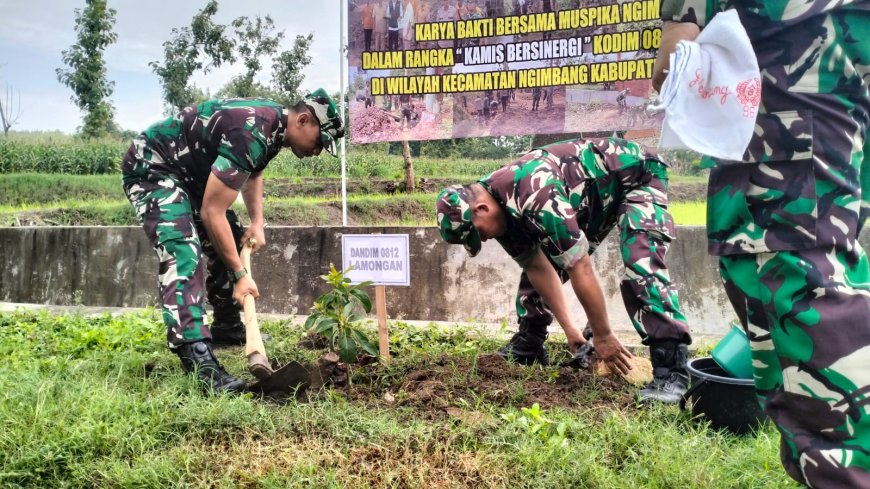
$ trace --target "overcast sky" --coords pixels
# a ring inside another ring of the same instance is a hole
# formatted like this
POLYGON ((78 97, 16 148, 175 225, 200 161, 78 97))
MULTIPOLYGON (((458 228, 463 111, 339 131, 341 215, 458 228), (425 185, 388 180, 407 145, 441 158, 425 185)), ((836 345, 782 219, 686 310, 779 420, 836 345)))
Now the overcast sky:
MULTIPOLYGON (((0 94, 5 94, 7 85, 21 95, 22 114, 14 130, 58 130, 71 133, 81 124, 81 113, 70 101, 71 91, 57 81, 55 69, 62 66, 61 52, 75 42, 74 8, 84 8, 85 0, 0 0, 0 94)), ((117 11, 115 28, 119 39, 105 51, 109 80, 116 82, 111 101, 116 109, 116 122, 123 128, 139 131, 161 118, 163 108, 160 83, 147 64, 151 61, 163 61, 162 43, 167 39, 172 28, 188 25, 193 15, 206 4, 208 0, 152 0, 147 2, 128 0, 109 0, 109 6, 117 11)), ((220 0, 215 22, 226 24, 238 16, 270 15, 278 28, 285 31, 282 49, 289 48, 297 34, 315 34, 310 54, 314 60, 306 71, 302 89, 311 89, 322 86, 331 93, 339 90, 339 6, 343 4, 336 0, 220 0)), ((193 80, 197 86, 215 91, 242 70, 237 67, 223 67, 204 76, 198 73, 193 80)), ((272 67, 268 63, 261 81, 268 81, 272 67)))

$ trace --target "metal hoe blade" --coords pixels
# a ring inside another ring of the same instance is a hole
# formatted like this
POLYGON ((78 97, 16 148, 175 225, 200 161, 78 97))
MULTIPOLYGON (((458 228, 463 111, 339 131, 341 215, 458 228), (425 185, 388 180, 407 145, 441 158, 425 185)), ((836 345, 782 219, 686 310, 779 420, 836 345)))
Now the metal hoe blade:
POLYGON ((271 376, 249 385, 248 390, 255 393, 266 395, 282 397, 289 397, 295 395, 295 393, 308 387, 311 383, 311 374, 308 368, 296 361, 290 362, 279 369, 274 371, 271 376))

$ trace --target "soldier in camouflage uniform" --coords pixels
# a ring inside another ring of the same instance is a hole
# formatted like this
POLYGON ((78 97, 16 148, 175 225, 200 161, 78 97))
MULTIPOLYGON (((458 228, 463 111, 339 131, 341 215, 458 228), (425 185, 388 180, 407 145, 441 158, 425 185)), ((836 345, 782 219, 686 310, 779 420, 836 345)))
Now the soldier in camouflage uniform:
POLYGON ((590 347, 572 322, 561 286, 569 280, 589 319, 597 356, 619 371, 627 372, 630 355, 610 330, 602 292, 589 258, 613 228, 619 226, 621 252, 626 269, 620 287, 628 314, 644 343, 650 346, 655 373, 654 381, 639 392, 639 399, 676 403, 687 388, 687 346, 691 341, 685 317, 680 310, 677 292, 669 277, 664 259, 670 242, 674 237, 674 224, 668 209, 666 164, 640 145, 619 138, 595 140, 570 140, 538 148, 471 185, 448 187, 440 193, 436 206, 437 220, 442 238, 449 243, 463 244, 473 257, 480 249, 482 240, 494 238, 523 269, 516 300, 520 330, 500 352, 504 356, 525 364, 548 361, 544 342, 553 316, 565 331, 575 362, 584 364, 590 347))
POLYGON ((754 135, 741 161, 709 161, 708 236, 710 254, 720 256, 720 271, 729 298, 750 338, 756 390, 766 411, 781 432, 781 460, 790 477, 811 487, 870 487, 870 264, 857 239, 867 217, 870 186, 867 131, 870 120, 868 81, 870 62, 870 1, 823 2, 786 0, 775 2, 664 0, 661 5, 665 24, 654 84, 663 82, 668 55, 679 39, 693 39, 718 11, 736 8, 757 56, 762 79, 760 106, 754 135))
POLYGON ((170 349, 179 355, 184 370, 195 373, 213 391, 239 392, 245 383, 231 376, 220 366, 211 349, 211 341, 238 344, 244 342, 244 328, 240 320, 238 306, 248 294, 258 297, 258 288, 242 266, 239 254, 241 244, 253 237, 257 242, 255 251, 265 245, 262 206, 263 170, 282 148, 289 147, 298 158, 319 154, 323 148, 335 155, 335 139, 344 135, 334 103, 321 88, 295 105, 286 107, 265 99, 211 100, 186 108, 177 115, 149 127, 133 143, 122 162, 123 188, 159 258, 159 291, 170 349), (246 232, 230 207, 240 192, 252 223, 246 232), (210 328, 203 301, 204 288, 215 311, 215 327, 210 328))

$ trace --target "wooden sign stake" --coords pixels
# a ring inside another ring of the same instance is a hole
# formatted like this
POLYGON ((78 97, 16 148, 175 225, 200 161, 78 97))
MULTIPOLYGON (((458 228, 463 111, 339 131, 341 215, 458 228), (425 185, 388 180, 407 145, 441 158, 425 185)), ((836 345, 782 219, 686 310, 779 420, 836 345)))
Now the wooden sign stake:
POLYGON ((387 322, 385 285, 375 285, 376 312, 378 323, 379 351, 381 357, 386 360, 390 358, 388 328, 387 322))

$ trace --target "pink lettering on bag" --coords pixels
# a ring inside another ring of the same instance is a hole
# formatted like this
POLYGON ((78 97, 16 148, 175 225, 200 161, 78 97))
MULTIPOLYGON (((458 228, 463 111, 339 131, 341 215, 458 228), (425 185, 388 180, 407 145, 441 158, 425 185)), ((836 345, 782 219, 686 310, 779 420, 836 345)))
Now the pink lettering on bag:
POLYGON ((736 90, 738 100, 743 107, 743 116, 749 118, 753 118, 757 115, 757 111, 759 106, 761 93, 761 83, 759 78, 752 78, 740 82, 737 86, 736 90))
POLYGON ((711 87, 704 83, 700 69, 698 69, 695 74, 695 78, 687 84, 689 88, 693 88, 697 87, 697 90, 702 99, 706 100, 716 96, 720 97, 719 102, 722 106, 725 104, 730 93, 729 89, 727 85, 715 86, 711 87))

